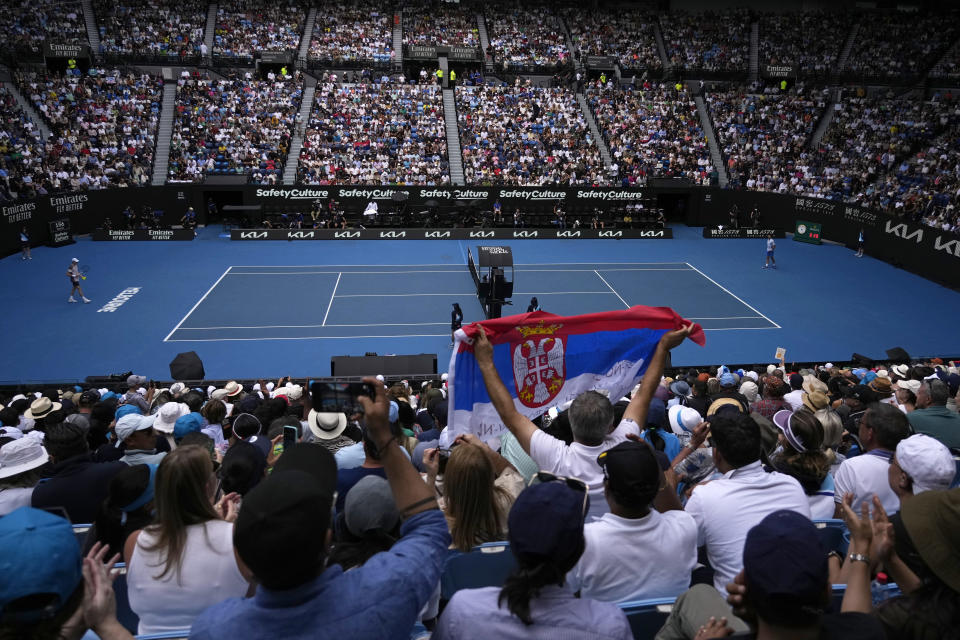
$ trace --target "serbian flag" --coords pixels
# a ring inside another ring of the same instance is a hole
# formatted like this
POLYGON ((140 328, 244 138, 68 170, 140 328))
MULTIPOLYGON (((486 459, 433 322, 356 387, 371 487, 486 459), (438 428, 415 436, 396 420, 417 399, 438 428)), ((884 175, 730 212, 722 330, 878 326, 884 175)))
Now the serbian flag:
MULTIPOLYGON (((635 386, 644 373, 662 335, 690 324, 668 307, 635 306, 625 310, 566 317, 544 312, 535 312, 473 323, 456 331, 455 344, 448 371, 449 426, 453 434, 473 433, 485 439, 499 436, 505 428, 488 396, 480 370, 473 353, 472 341, 481 327, 485 328, 493 348, 494 363, 519 412, 532 420, 552 407, 568 403, 584 391, 595 390, 605 393, 614 402, 635 386)), ((701 347, 705 342, 704 330, 697 325, 689 337, 701 347)))

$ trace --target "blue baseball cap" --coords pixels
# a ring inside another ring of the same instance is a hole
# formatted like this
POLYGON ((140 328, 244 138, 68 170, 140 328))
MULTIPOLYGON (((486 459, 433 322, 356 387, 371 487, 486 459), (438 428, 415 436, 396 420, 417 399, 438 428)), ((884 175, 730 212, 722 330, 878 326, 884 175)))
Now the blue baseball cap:
POLYGON ((720 386, 724 387, 736 385, 736 381, 733 375, 729 372, 725 372, 720 376, 719 380, 720 386))
POLYGON ((581 553, 584 543, 583 533, 584 519, 583 508, 584 494, 559 481, 532 485, 519 494, 508 516, 509 538, 511 549, 518 558, 528 558, 534 561, 556 560, 561 561, 569 558, 575 553, 581 553))
POLYGON ((20 622, 32 622, 52 618, 60 611, 83 581, 81 549, 69 522, 63 518, 31 507, 22 507, 0 519, 0 574, 10 577, 0 582, 0 611, 13 602, 30 595, 49 594, 51 600, 38 603, 36 608, 11 614, 7 613, 3 617, 20 622))
POLYGON ((136 405, 130 404, 125 404, 117 407, 115 411, 115 420, 119 421, 123 417, 130 414, 141 414, 140 408, 136 405))
POLYGON ((796 606, 817 605, 823 600, 829 576, 826 552, 821 543, 819 534, 810 519, 793 511, 779 510, 767 516, 749 531, 744 544, 743 561, 745 575, 750 593, 765 598, 789 598, 796 606))
POLYGON ((175 441, 179 440, 189 433, 202 431, 203 425, 203 421, 199 413, 189 413, 176 420, 173 433, 175 441))

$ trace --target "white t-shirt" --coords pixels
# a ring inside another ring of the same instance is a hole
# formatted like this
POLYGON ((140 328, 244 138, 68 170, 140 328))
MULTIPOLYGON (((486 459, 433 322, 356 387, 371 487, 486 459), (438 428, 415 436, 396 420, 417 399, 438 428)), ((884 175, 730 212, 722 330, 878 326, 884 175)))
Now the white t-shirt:
POLYGON ((790 405, 792 411, 797 411, 804 406, 802 400, 803 390, 793 390, 783 396, 784 401, 790 405))
POLYGON ((660 597, 678 596, 689 588, 691 573, 697 562, 697 526, 692 516, 681 511, 670 511, 662 513, 653 510, 641 519, 628 519, 608 513, 584 527, 586 547, 581 559, 567 577, 567 582, 574 591, 580 590, 582 597, 611 602, 625 602, 660 597))
POLYGON ((853 510, 858 513, 864 500, 871 500, 875 493, 880 499, 885 511, 890 515, 900 510, 900 501, 889 485, 888 475, 891 455, 887 451, 873 450, 861 455, 846 459, 840 466, 834 475, 835 487, 835 503, 841 503, 846 493, 854 493, 853 510))
POLYGON ((786 509, 811 518, 809 501, 798 481, 792 477, 778 472, 765 472, 758 461, 726 473, 720 478, 695 488, 684 510, 693 517, 698 527, 698 545, 705 545, 710 563, 715 570, 714 585, 722 593, 726 593, 726 587, 743 567, 743 548, 747 532, 769 514, 786 509))
POLYGON ((179 582, 175 571, 170 571, 161 581, 154 578, 163 571, 163 553, 144 550, 155 542, 155 537, 146 530, 141 531, 127 570, 128 595, 131 608, 140 617, 138 634, 154 634, 190 628, 195 618, 208 607, 233 597, 243 598, 248 590, 248 583, 239 571, 233 549, 233 524, 222 520, 216 520, 187 527, 187 541, 184 549, 179 582))
POLYGON ((641 434, 637 424, 631 420, 622 420, 614 431, 607 436, 601 445, 588 446, 575 442, 568 444, 538 429, 531 438, 530 453, 531 457, 541 470, 562 476, 575 477, 584 481, 589 486, 590 504, 587 522, 610 511, 603 490, 603 472, 597 461, 597 455, 626 440, 628 433, 641 434))
POLYGON ((24 506, 31 506, 32 500, 33 486, 26 488, 11 488, 0 490, 0 516, 8 515, 17 509, 24 506))
POLYGON ((775 248, 775 243, 773 239, 767 239, 766 244, 767 252, 773 252, 775 248))

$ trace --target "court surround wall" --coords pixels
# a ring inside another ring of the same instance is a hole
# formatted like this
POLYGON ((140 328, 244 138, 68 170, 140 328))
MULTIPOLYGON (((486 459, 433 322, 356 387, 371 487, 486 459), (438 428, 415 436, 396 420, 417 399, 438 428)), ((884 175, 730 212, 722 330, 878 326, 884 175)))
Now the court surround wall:
POLYGON ((195 208, 199 224, 205 224, 206 209, 205 198, 213 191, 239 191, 245 205, 260 204, 269 207, 290 206, 291 210, 308 210, 314 201, 332 198, 354 211, 373 199, 387 207, 400 192, 409 206, 471 206, 487 210, 499 199, 506 215, 514 206, 550 208, 558 199, 563 201, 569 216, 598 207, 603 209, 641 202, 662 193, 687 193, 686 223, 691 226, 714 226, 729 223, 729 210, 737 203, 743 224, 754 205, 760 209, 761 226, 792 232, 797 219, 820 223, 824 239, 854 247, 861 228, 866 236, 865 251, 872 256, 955 289, 960 289, 960 237, 872 210, 840 202, 791 195, 697 187, 655 186, 638 189, 575 187, 436 187, 302 186, 287 187, 273 186, 212 187, 203 185, 168 185, 156 187, 105 190, 47 196, 0 205, 3 221, 0 236, 0 254, 9 255, 19 250, 19 228, 26 225, 35 243, 47 242, 49 221, 68 218, 74 235, 88 234, 101 226, 105 217, 111 217, 115 229, 123 227, 122 212, 128 204, 138 211, 145 205, 164 211, 163 224, 175 224, 189 205, 195 208))

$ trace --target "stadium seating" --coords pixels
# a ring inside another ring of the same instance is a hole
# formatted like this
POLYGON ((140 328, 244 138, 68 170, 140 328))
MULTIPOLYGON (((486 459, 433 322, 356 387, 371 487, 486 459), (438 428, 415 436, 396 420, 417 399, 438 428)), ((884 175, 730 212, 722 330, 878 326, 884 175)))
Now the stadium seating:
POLYGON ((441 580, 441 597, 448 601, 457 590, 502 585, 506 577, 517 563, 506 541, 481 544, 468 553, 451 550, 441 580))
POLYGON ((670 614, 675 598, 657 598, 653 599, 620 603, 619 606, 627 616, 634 638, 640 639, 653 638, 663 626, 670 614))

